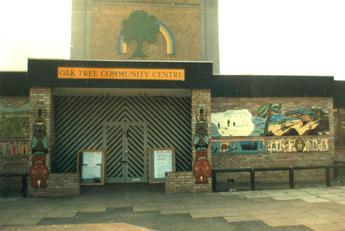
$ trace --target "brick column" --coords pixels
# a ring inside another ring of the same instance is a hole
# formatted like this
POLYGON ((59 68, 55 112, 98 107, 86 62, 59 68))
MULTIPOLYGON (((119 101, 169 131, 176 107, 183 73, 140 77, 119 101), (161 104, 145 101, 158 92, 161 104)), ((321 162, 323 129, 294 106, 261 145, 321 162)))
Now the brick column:
MULTIPOLYGON (((51 156, 53 148, 53 127, 54 129, 53 120, 53 106, 52 89, 48 88, 31 88, 30 91, 29 101, 30 103, 30 128, 29 132, 30 136, 30 141, 31 143, 32 135, 32 131, 36 116, 37 104, 38 102, 42 102, 44 103, 45 113, 45 118, 46 132, 48 139, 49 144, 49 148, 48 153, 46 157, 46 164, 50 172, 51 170, 51 156)), ((31 149, 31 145, 29 145, 30 147, 30 167, 31 165, 31 160, 32 154, 31 149)))
MULTIPOLYGON (((208 134, 209 138, 211 134, 210 130, 211 118, 211 93, 210 89, 192 89, 191 112, 192 139, 192 171, 193 173, 194 166, 196 159, 196 152, 195 148, 193 144, 193 140, 196 130, 196 126, 197 120, 196 115, 196 111, 199 104, 204 104, 206 108, 207 112, 208 134)), ((195 181, 195 177, 193 177, 193 191, 196 192, 211 192, 212 190, 212 180, 210 176, 208 179, 208 184, 195 184, 194 181, 195 181)), ((211 143, 210 141, 208 148, 207 155, 207 159, 210 165, 212 166, 211 151, 211 143)))

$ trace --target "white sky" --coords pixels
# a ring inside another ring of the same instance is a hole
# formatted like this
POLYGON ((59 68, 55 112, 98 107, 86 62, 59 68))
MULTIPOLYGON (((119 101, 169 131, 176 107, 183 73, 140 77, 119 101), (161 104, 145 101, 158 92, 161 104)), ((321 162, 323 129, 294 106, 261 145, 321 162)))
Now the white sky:
POLYGON ((307 75, 334 75, 336 79, 345 79, 345 0, 219 0, 220 60, 220 73, 225 74, 254 74, 307 75))
POLYGON ((0 35, 0 71, 27 71, 27 61, 28 57, 33 58, 61 58, 59 59, 69 58, 70 46, 71 14, 71 0, 8 0, 0 3, 0 26, 1 30, 0 35))
MULTIPOLYGON (((298 75, 334 75, 336 79, 345 80, 345 0, 219 0, 220 62, 220 74, 243 74, 298 75)), ((68 59, 70 50, 71 0, 11 0, 0 3, 0 26, 1 30, 0 39, 0 71, 27 70, 27 57, 36 58, 53 58, 68 59)))

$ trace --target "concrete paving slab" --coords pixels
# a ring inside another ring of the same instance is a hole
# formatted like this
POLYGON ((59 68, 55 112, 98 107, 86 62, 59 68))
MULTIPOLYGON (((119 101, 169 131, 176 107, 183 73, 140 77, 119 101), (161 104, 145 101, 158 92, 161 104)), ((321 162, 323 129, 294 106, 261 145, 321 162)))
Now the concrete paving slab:
POLYGON ((3 220, 3 225, 6 226, 30 226, 37 225, 42 218, 43 217, 13 217, 8 219, 4 221, 3 220))
POLYGON ((307 202, 316 203, 330 202, 330 200, 319 198, 314 196, 310 196, 308 197, 301 197, 300 199, 307 202))
POLYGON ((182 209, 162 209, 161 208, 160 213, 164 215, 175 214, 189 214, 189 212, 184 208, 182 209))
POLYGON ((115 231, 113 230, 120 231, 148 231, 153 230, 147 228, 121 223, 117 223, 115 224, 89 224, 67 225, 49 225, 45 226, 13 227, 8 227, 4 228, 4 230, 9 231, 27 231, 31 230, 36 231, 70 231, 74 230, 93 231, 97 230, 108 231, 115 231))
POLYGON ((86 205, 88 204, 84 205, 77 211, 82 212, 105 212, 105 211, 107 207, 102 205, 99 206, 95 205, 86 205))
POLYGON ((47 218, 63 218, 74 217, 78 211, 77 209, 73 210, 55 210, 48 213, 43 217, 47 218))
POLYGON ((343 222, 341 223, 331 223, 313 224, 309 224, 305 225, 305 226, 310 228, 315 231, 344 231, 345 229, 345 223, 343 222))
POLYGON ((247 227, 258 227, 262 230, 296 230, 309 230, 302 226, 317 227, 320 231, 323 225, 333 223, 337 224, 344 223, 345 217, 345 205, 340 203, 345 201, 345 197, 341 200, 342 192, 345 188, 322 188, 303 191, 299 190, 287 190, 234 192, 198 194, 152 194, 148 192, 134 193, 126 193, 122 195, 112 195, 113 192, 105 196, 102 191, 95 195, 83 195, 79 198, 61 198, 57 199, 51 198, 40 199, 32 198, 26 198, 0 203, 0 225, 7 221, 11 226, 18 225, 49 225, 53 224, 94 223, 129 222, 133 225, 143 226, 158 230, 172 230, 168 227, 180 227, 173 230, 191 229, 199 227, 198 230, 210 230, 206 228, 217 229, 213 227, 220 227, 217 230, 252 230, 247 227), (18 215, 21 219, 15 219, 18 215))
POLYGON ((230 216, 224 217, 225 220, 230 223, 236 222, 247 221, 252 221, 259 220, 255 217, 250 216, 252 215, 246 214, 248 215, 236 216, 230 216))

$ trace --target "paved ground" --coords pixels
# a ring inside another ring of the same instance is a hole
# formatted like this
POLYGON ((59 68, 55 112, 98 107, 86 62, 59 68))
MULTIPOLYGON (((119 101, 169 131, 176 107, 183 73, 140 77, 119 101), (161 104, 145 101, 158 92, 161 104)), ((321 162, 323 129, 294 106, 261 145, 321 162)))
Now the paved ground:
POLYGON ((272 190, 229 192, 190 194, 165 194, 158 188, 145 188, 134 186, 125 186, 117 185, 99 188, 87 188, 79 198, 38 198, 0 197, 0 230, 123 230, 263 230, 323 230, 345 230, 345 186, 308 188, 289 190, 272 190))

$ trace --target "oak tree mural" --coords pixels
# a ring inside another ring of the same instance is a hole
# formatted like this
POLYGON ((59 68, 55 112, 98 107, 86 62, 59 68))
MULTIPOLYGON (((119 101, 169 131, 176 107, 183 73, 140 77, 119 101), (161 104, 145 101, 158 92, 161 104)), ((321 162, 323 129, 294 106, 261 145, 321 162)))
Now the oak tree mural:
POLYGON ((159 31, 160 27, 159 24, 154 16, 148 15, 145 11, 139 10, 130 14, 129 18, 122 22, 122 28, 120 32, 122 34, 124 42, 128 43, 128 44, 134 41, 136 42, 136 48, 131 57, 145 57, 143 49, 144 40, 150 43, 154 43, 156 40, 156 35, 159 31))

